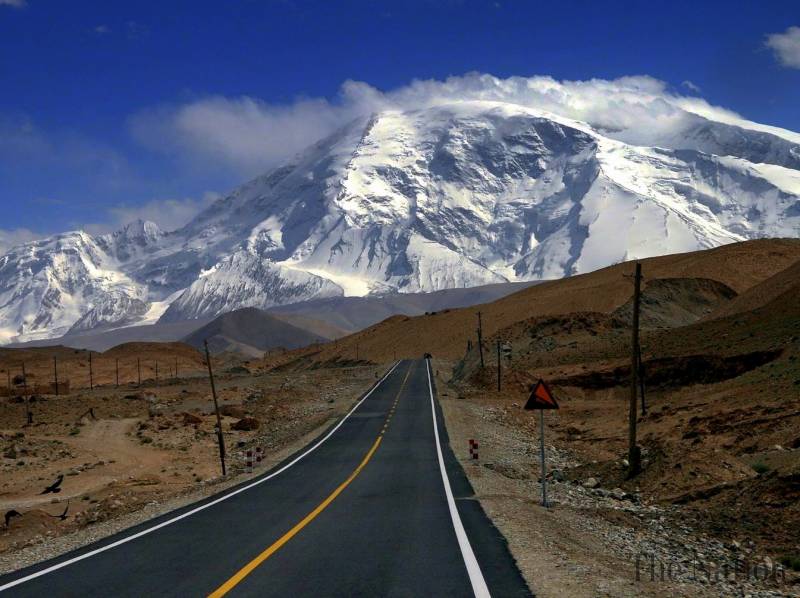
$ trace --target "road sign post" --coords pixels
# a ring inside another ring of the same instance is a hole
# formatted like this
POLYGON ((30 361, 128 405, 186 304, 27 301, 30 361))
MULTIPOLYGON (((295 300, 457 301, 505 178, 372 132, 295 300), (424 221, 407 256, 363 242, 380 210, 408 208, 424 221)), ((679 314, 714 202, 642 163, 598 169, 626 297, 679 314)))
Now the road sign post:
POLYGON ((540 459, 541 465, 540 469, 541 473, 542 493, 542 505, 547 508, 549 505, 547 497, 546 472, 545 444, 544 437, 545 430, 544 423, 544 409, 540 409, 540 459))
POLYGON ((542 505, 546 508, 550 506, 547 498, 545 446, 544 435, 545 430, 544 425, 544 410, 549 409, 559 409, 558 404, 544 381, 540 379, 532 389, 530 396, 524 407, 527 410, 540 410, 540 453, 541 473, 542 495, 542 505))

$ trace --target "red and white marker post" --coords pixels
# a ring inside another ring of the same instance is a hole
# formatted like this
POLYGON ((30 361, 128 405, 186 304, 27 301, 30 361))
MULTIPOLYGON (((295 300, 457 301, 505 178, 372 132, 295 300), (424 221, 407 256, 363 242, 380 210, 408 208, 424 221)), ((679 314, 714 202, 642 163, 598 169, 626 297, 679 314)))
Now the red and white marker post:
POLYGON ((478 460, 478 441, 470 438, 469 443, 470 458, 474 460, 478 460))

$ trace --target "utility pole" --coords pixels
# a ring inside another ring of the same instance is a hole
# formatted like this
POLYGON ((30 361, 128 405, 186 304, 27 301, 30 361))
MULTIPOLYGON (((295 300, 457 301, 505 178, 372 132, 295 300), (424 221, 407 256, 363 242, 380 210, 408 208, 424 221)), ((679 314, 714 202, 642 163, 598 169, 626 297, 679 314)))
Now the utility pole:
POLYGON ((12 386, 11 381, 10 367, 8 367, 7 370, 7 374, 8 382, 7 380, 8 392, 8 396, 10 397, 12 396, 12 392, 11 390, 12 386))
POLYGON ((641 472, 641 451, 637 444, 637 380, 639 357, 639 322, 641 279, 641 264, 636 261, 635 268, 634 285, 631 360, 630 397, 629 412, 629 446, 628 459, 629 465, 628 478, 633 478, 641 472))
POLYGON ((478 311, 477 314, 478 321, 477 336, 480 358, 481 368, 484 368, 484 360, 482 338, 482 315, 480 311, 478 311))
POLYGON ((642 358, 642 354, 641 345, 639 345, 638 350, 638 374, 641 398, 641 411, 643 416, 647 414, 647 408, 645 394, 645 382, 644 367, 642 358))
POLYGON ((501 390, 501 344, 499 338, 496 342, 497 364, 497 389, 499 393, 501 390))
POLYGON ((118 389, 119 385, 119 360, 120 359, 116 358, 115 363, 115 385, 118 389))
POLYGON ((140 358, 137 357, 137 363, 138 383, 138 387, 141 387, 141 382, 142 384, 141 377, 141 373, 140 358))
POLYGON ((22 363, 23 388, 24 394, 24 400, 26 408, 26 414, 27 422, 29 425, 33 423, 33 418, 32 413, 30 409, 30 403, 28 390, 26 370, 24 360, 22 363))
POLYGON ((59 388, 58 375, 57 362, 57 358, 55 355, 53 359, 54 365, 54 385, 55 395, 59 397, 59 388))
POLYGON ((223 439, 221 420, 218 402, 216 392, 208 345, 206 340, 204 340, 204 344, 209 376, 216 416, 216 425, 222 472, 223 478, 226 474, 225 453, 224 437, 223 439))
POLYGON ((90 391, 94 390, 93 389, 93 375, 92 358, 92 354, 90 350, 89 355, 89 371, 90 391))

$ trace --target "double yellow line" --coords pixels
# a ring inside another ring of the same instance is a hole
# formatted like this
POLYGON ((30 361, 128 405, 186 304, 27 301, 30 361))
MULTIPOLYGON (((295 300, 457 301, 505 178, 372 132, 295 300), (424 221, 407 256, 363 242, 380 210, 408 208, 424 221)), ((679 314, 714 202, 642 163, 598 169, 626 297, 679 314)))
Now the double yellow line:
POLYGON ((388 414, 381 431, 375 441, 358 466, 341 485, 336 488, 327 498, 280 538, 238 571, 229 579, 208 596, 212 598, 219 598, 224 596, 260 565, 276 552, 312 521, 338 497, 341 493, 359 474, 364 468, 377 450, 387 429, 392 416, 414 365, 412 361, 388 414))

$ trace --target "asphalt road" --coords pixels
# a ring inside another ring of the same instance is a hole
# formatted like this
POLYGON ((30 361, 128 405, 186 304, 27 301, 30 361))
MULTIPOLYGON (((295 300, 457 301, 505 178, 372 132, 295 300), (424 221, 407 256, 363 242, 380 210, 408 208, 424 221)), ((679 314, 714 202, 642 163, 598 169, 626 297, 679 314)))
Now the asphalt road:
POLYGON ((506 547, 506 543, 482 511, 461 468, 451 452, 426 361, 400 361, 349 414, 318 439, 264 475, 204 501, 166 515, 56 559, 1 577, 0 591, 12 596, 223 596, 527 596, 531 595, 506 547))

